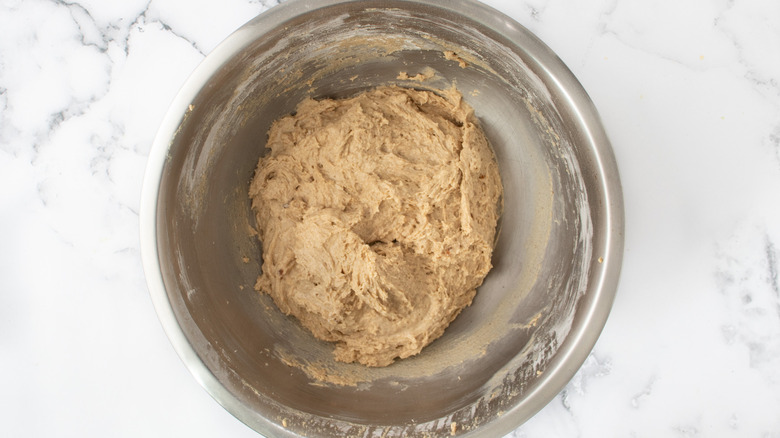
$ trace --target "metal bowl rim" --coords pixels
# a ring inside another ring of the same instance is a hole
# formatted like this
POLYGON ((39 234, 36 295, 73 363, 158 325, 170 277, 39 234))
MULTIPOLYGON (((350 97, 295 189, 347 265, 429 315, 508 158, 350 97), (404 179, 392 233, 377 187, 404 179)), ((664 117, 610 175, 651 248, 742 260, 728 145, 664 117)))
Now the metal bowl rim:
MULTIPOLYGON (((624 236, 624 217, 622 191, 615 157, 595 106, 573 74, 558 56, 531 32, 506 15, 475 0, 401 0, 406 3, 434 6, 455 15, 461 15, 490 28, 533 55, 535 60, 567 99, 567 103, 579 117, 578 123, 588 134, 597 163, 603 196, 607 234, 601 274, 594 288, 588 291, 593 297, 581 318, 559 349, 555 367, 546 371, 541 381, 513 408, 495 420, 474 431, 470 436, 493 436, 513 430, 549 403, 571 379, 589 355, 606 323, 615 295, 623 256, 624 236)), ((141 195, 139 220, 142 264, 153 305, 163 328, 178 355, 199 384, 226 410, 253 429, 265 434, 297 436, 266 419, 258 422, 257 415, 226 389, 206 366, 186 337, 175 316, 164 285, 157 246, 157 206, 164 166, 170 146, 190 104, 214 73, 255 39, 280 23, 319 8, 351 2, 347 0, 288 0, 262 13, 234 32, 215 48, 190 75, 172 102, 160 126, 149 153, 141 195)))

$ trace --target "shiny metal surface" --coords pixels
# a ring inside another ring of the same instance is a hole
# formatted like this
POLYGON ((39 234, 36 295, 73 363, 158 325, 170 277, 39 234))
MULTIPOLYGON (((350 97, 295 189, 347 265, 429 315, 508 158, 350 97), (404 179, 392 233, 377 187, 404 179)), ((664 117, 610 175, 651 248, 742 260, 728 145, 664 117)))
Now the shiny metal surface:
POLYGON ((593 346, 607 318, 615 292, 622 257, 623 211, 620 183, 612 151, 593 104, 575 78, 549 48, 511 19, 475 1, 371 1, 359 2, 290 0, 252 20, 215 49, 188 79, 167 114, 150 153, 141 205, 142 255, 149 288, 162 325, 179 355, 200 384, 232 414, 265 436, 499 436, 512 430, 548 403, 575 373, 593 346), (283 316, 268 298, 252 291, 260 265, 261 244, 250 234, 253 221, 247 195, 248 185, 272 120, 291 112, 303 97, 344 96, 387 83, 434 89, 456 85, 474 108, 496 152, 505 188, 504 210, 492 270, 474 301, 439 338, 419 355, 379 370, 332 362, 329 344, 317 341, 293 319, 283 316), (423 82, 398 79, 400 71, 412 76, 432 67, 435 77, 423 82), (351 384, 342 385, 316 380, 318 372, 351 384), (465 68, 443 54, 452 51, 468 64, 465 68))

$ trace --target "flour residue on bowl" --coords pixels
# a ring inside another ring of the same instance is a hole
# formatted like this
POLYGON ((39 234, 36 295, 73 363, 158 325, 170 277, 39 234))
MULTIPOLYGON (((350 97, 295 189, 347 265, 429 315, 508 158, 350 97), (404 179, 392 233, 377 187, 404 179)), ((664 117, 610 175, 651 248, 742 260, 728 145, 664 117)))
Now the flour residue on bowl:
POLYGON ((324 359, 308 359, 301 356, 300 352, 291 352, 283 347, 276 347, 273 353, 284 363, 288 366, 298 369, 305 373, 310 380, 310 385, 319 386, 328 384, 342 386, 350 386, 355 387, 362 383, 366 383, 372 381, 372 376, 366 372, 366 368, 358 365, 349 366, 337 365, 332 361, 324 359))

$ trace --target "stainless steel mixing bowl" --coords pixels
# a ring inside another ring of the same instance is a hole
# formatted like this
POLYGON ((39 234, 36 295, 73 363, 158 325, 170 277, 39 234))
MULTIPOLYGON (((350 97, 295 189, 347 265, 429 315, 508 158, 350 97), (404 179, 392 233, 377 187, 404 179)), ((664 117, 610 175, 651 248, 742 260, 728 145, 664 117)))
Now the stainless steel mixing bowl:
POLYGON ((594 106, 576 79, 550 49, 515 21, 488 7, 470 0, 371 1, 291 0, 267 11, 235 32, 210 54, 188 80, 169 109, 150 153, 141 205, 142 254, 150 292, 164 329, 189 370, 214 398, 240 420, 266 436, 498 436, 511 431, 550 401, 572 377, 592 348, 606 320, 614 296, 622 256, 623 234, 622 196, 614 157, 594 106), (281 314, 269 298, 252 290, 261 265, 261 245, 252 234, 253 219, 246 192, 272 120, 291 112, 304 97, 345 97, 383 83, 436 90, 456 85, 478 116, 496 152, 505 189, 504 206, 493 269, 473 301, 440 338, 417 355, 381 369, 333 362, 330 344, 316 340, 293 319, 281 314), (402 74, 431 76, 422 82, 403 78, 402 74))

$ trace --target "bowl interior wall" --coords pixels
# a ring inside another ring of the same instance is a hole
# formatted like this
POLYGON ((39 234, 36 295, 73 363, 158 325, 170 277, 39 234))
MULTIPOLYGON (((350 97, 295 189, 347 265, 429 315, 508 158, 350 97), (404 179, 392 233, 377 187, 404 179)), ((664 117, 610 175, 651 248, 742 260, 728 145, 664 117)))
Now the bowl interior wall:
POLYGON ((336 6, 283 23, 243 49, 210 79, 196 99, 172 142, 161 185, 158 207, 158 249, 169 299, 186 336, 214 375, 243 403, 273 422, 284 418, 288 430, 341 434, 347 425, 384 425, 421 435, 409 425, 427 423, 451 414, 474 427, 497 416, 534 386, 569 330, 590 267, 591 241, 590 211, 579 162, 578 139, 562 120, 555 98, 537 74, 533 58, 478 23, 440 13, 436 8, 356 10, 336 6), (261 243, 251 235, 254 219, 249 206, 248 187, 272 121, 291 112, 303 98, 346 97, 372 87, 389 84, 434 90, 456 85, 478 116, 496 153, 504 186, 504 209, 492 269, 471 306, 465 309, 441 337, 416 356, 378 370, 332 361, 330 344, 316 340, 291 317, 281 314, 269 298, 252 290, 261 265, 261 243), (400 71, 412 75, 433 70, 434 77, 424 82, 398 79, 400 71), (466 69, 443 55, 451 49, 469 64, 466 69), (325 384, 313 377, 320 373, 328 374, 325 384), (342 379, 347 386, 327 382, 342 379))

